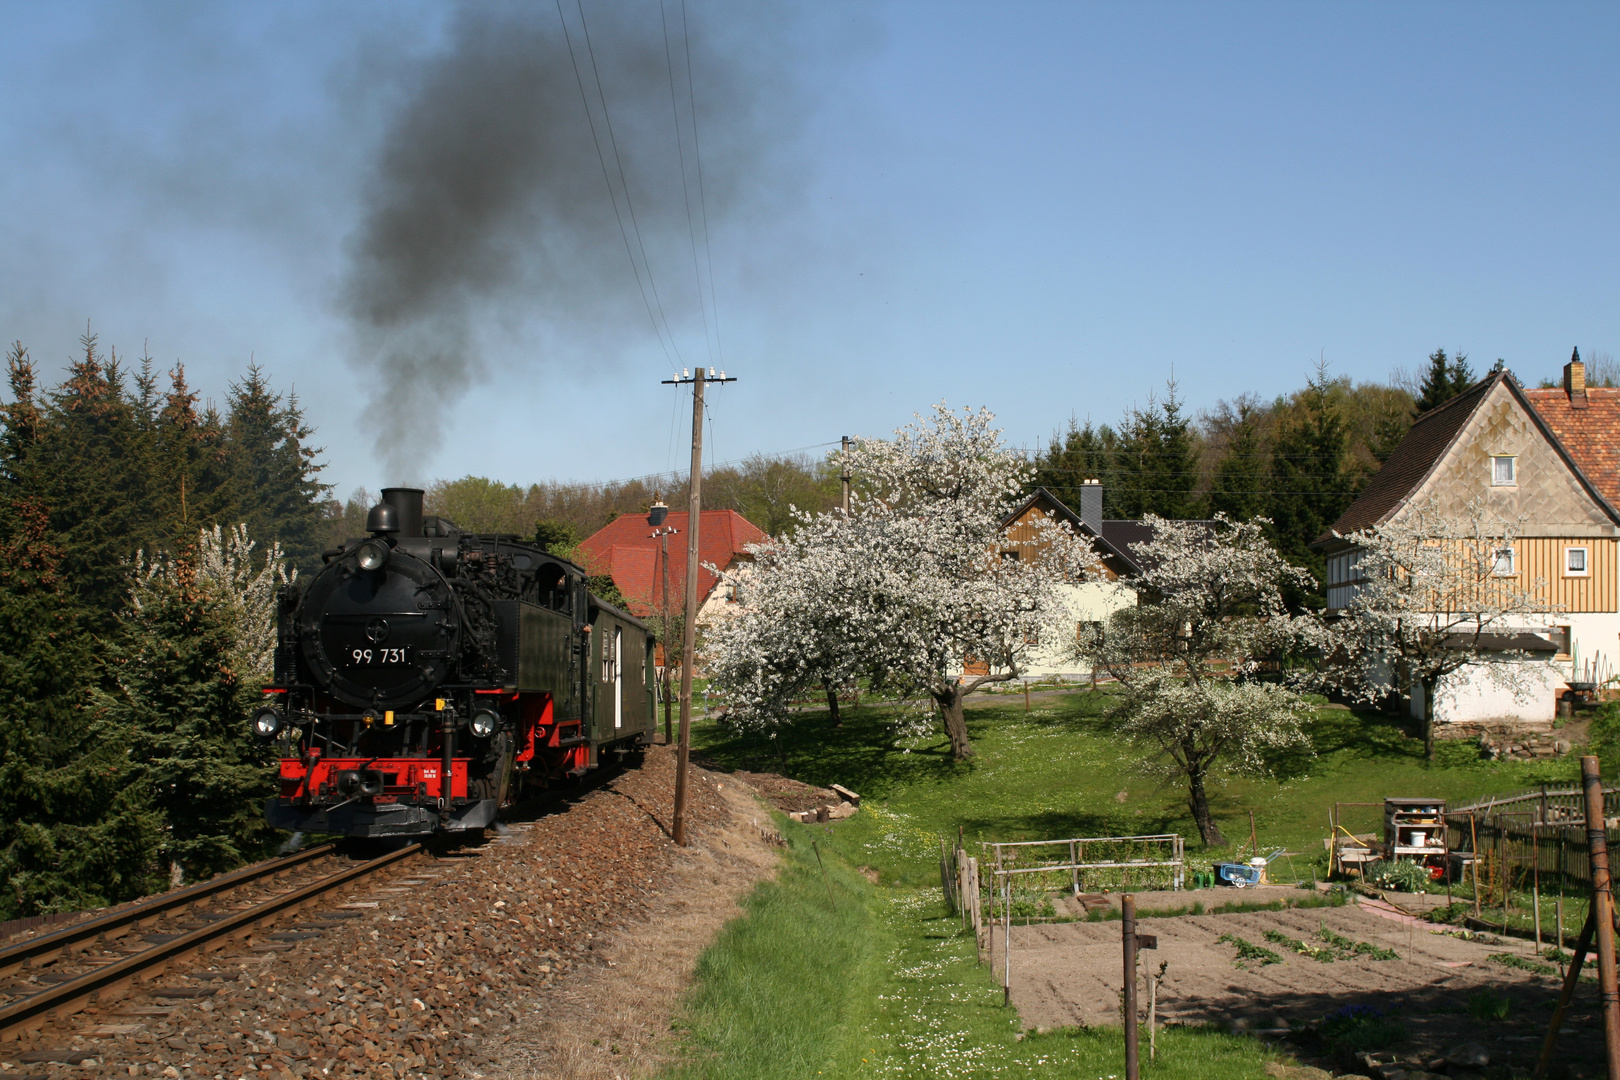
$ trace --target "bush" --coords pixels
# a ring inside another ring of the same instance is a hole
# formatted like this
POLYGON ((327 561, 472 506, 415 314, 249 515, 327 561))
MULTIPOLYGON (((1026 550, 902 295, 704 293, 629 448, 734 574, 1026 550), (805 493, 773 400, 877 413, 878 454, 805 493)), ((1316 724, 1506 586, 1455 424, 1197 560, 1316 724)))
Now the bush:
POLYGON ((1461 902, 1454 902, 1430 910, 1424 917, 1430 922, 1451 925, 1462 925, 1467 917, 1472 913, 1471 905, 1461 902))
POLYGON ((1610 768, 1605 770, 1611 778, 1616 775, 1615 769, 1620 766, 1620 702, 1611 702, 1602 703, 1590 725, 1588 752, 1599 756, 1600 760, 1610 764, 1610 768))
POLYGON ((1379 887, 1399 891, 1415 893, 1423 892, 1431 879, 1427 869, 1417 863, 1405 860, 1377 860, 1367 869, 1367 880, 1379 887))

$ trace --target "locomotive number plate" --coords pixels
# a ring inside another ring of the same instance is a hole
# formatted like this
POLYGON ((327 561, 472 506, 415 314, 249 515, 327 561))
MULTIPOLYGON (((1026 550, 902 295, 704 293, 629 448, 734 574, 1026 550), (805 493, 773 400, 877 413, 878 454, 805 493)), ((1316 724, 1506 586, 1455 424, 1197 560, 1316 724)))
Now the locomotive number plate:
POLYGON ((382 666, 398 666, 411 664, 412 649, 408 647, 380 647, 352 648, 347 650, 346 659, 348 667, 382 666))

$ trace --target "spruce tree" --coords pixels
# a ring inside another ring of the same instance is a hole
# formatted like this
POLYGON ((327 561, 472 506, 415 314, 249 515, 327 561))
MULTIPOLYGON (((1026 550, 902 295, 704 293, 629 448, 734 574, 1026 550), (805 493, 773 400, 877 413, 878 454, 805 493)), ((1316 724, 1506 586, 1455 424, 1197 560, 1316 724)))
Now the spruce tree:
MULTIPOLYGON (((1273 444, 1273 482, 1269 511, 1277 550, 1292 564, 1310 570, 1320 582, 1324 580, 1325 559, 1308 546, 1337 520, 1354 499, 1355 479, 1347 470, 1349 443, 1348 429, 1331 393, 1333 387, 1324 366, 1319 365, 1315 374, 1282 415, 1273 444)), ((1326 602, 1320 589, 1310 594, 1291 595, 1288 602, 1297 607, 1321 607, 1326 602)))
MULTIPOLYGON (((232 485, 223 426, 218 412, 211 407, 200 414, 196 407, 198 395, 188 387, 183 364, 169 371, 170 387, 151 408, 153 471, 151 484, 163 516, 162 551, 175 552, 193 545, 200 529, 213 524, 231 524, 242 520, 244 510, 232 485)), ((143 369, 143 381, 151 376, 143 369)))
POLYGON ((1465 354, 1459 353, 1449 359, 1444 349, 1438 349, 1428 357, 1429 366, 1424 373, 1416 403, 1416 409, 1419 414, 1435 408, 1466 390, 1475 380, 1465 354))
POLYGON ((1089 419, 1082 427, 1072 416, 1066 432, 1053 434, 1045 451, 1036 457, 1033 485, 1043 486, 1074 511, 1079 513, 1081 489, 1085 479, 1096 479, 1104 482, 1105 516, 1118 517, 1117 495, 1112 491, 1116 471, 1113 459, 1120 448, 1116 432, 1107 425, 1094 426, 1089 419))
POLYGON ((1216 465, 1209 497, 1210 511, 1223 514, 1236 521, 1246 521, 1265 513, 1267 508, 1267 487, 1270 477, 1270 463, 1266 445, 1262 437, 1258 410, 1247 400, 1239 400, 1237 422, 1230 431, 1229 440, 1216 465))
POLYGON ((1189 418, 1182 414, 1182 402, 1177 398, 1174 380, 1167 385, 1167 395, 1162 403, 1151 395, 1146 409, 1133 409, 1122 423, 1112 482, 1114 504, 1120 517, 1138 519, 1149 513, 1172 519, 1194 519, 1202 516, 1204 502, 1195 494, 1199 477, 1198 456, 1189 418))
POLYGON ((199 577, 193 553, 142 564, 118 638, 110 651, 111 688, 97 694, 107 717, 130 735, 132 757, 144 766, 152 800, 168 824, 161 859, 188 878, 204 877, 266 854, 276 835, 263 820, 262 802, 273 793, 274 751, 250 734, 247 716, 258 687, 247 685, 238 653, 237 612, 218 584, 199 577))
POLYGON ((307 570, 319 565, 319 555, 327 544, 329 528, 324 509, 330 486, 319 482, 321 450, 308 444, 314 430, 306 425, 296 395, 275 394, 261 368, 251 364, 244 378, 230 387, 227 415, 224 424, 231 492, 237 511, 235 520, 246 523, 252 536, 263 542, 279 542, 295 566, 307 570))
POLYGON ((139 549, 152 550, 163 541, 162 513, 152 488, 152 448, 141 417, 124 384, 124 375, 115 357, 102 357, 94 334, 81 338, 82 356, 69 367, 69 379, 48 393, 29 452, 14 462, 17 497, 26 498, 49 510, 51 540, 61 549, 63 574, 85 609, 93 632, 110 633, 127 592, 129 558, 139 549))
MULTIPOLYGON (((138 897, 151 889, 161 823, 149 804, 140 769, 130 760, 128 732, 89 707, 97 654, 61 571, 61 551, 48 540, 49 514, 38 502, 11 500, 0 520, 0 751, 0 920, 110 904, 138 897)), ((7 436, 19 434, 31 402, 26 396, 7 407, 7 436)), ((10 357, 15 391, 25 355, 18 346, 10 357)))

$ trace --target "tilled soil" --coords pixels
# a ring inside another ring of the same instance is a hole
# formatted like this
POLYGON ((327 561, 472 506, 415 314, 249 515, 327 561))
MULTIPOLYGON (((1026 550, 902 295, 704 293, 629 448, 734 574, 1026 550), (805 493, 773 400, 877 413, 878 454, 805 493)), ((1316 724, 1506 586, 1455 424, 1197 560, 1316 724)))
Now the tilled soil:
MULTIPOLYGON (((1348 1004, 1371 1005, 1401 1020, 1415 1044, 1432 1047, 1436 1055, 1458 1041, 1486 1039, 1500 1062, 1532 1055, 1548 1014, 1543 1004, 1557 992, 1557 980, 1501 965, 1486 958, 1496 952, 1530 958, 1534 948, 1514 939, 1488 945, 1431 933, 1428 924, 1351 904, 1347 907, 1139 919, 1139 932, 1157 935, 1157 949, 1140 951, 1140 967, 1156 972, 1162 962, 1168 965, 1157 997, 1160 1022, 1218 1024, 1240 1030, 1266 1031, 1304 1025, 1348 1004), (1362 955, 1325 963, 1265 939, 1267 929, 1316 945, 1322 926, 1347 938, 1394 950, 1399 958, 1379 961, 1362 955), (1483 1025, 1468 1013, 1468 996, 1489 985, 1513 1000, 1509 1019, 1483 1025), (1238 967, 1236 946, 1216 941, 1228 933, 1279 954, 1283 961, 1264 965, 1251 960, 1238 967)), ((1011 996, 1025 1027, 1118 1025, 1122 979, 1121 923, 1110 921, 1013 926, 1011 996)), ((1592 993, 1583 990, 1570 1024, 1577 1032, 1591 1022, 1592 993)), ((1002 976, 1003 951, 998 927, 992 955, 996 977, 1002 976)))
POLYGON ((384 877, 368 879, 322 906, 212 956, 175 968, 122 1000, 92 1008, 0 1048, 0 1076, 104 1076, 229 1077, 254 1072, 270 1076, 618 1076, 657 1059, 656 1031, 665 1031, 695 955, 735 907, 735 898, 774 863, 760 827, 766 815, 734 781, 694 769, 688 788, 689 849, 677 849, 668 837, 673 771, 673 750, 653 746, 643 767, 613 776, 482 846, 409 859, 384 877), (612 1046, 605 1071, 557 1067, 546 1025, 567 1016, 574 1041, 612 1046), (633 955, 637 981, 658 991, 597 1012, 581 988, 592 987, 608 1003, 615 976, 633 955), (676 948, 634 950, 633 943, 649 932, 669 943, 673 922, 688 912, 698 916, 676 948), (618 1013, 633 1012, 635 1024, 613 1026, 618 1013))

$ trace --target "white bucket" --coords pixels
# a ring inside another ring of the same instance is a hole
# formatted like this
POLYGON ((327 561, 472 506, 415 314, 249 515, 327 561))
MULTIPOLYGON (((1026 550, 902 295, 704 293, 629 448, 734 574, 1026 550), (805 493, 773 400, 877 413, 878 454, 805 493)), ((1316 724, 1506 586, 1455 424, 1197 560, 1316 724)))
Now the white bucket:
POLYGON ((1427 834, 1422 831, 1415 831, 1410 834, 1410 846, 1421 847, 1426 846, 1427 834))

